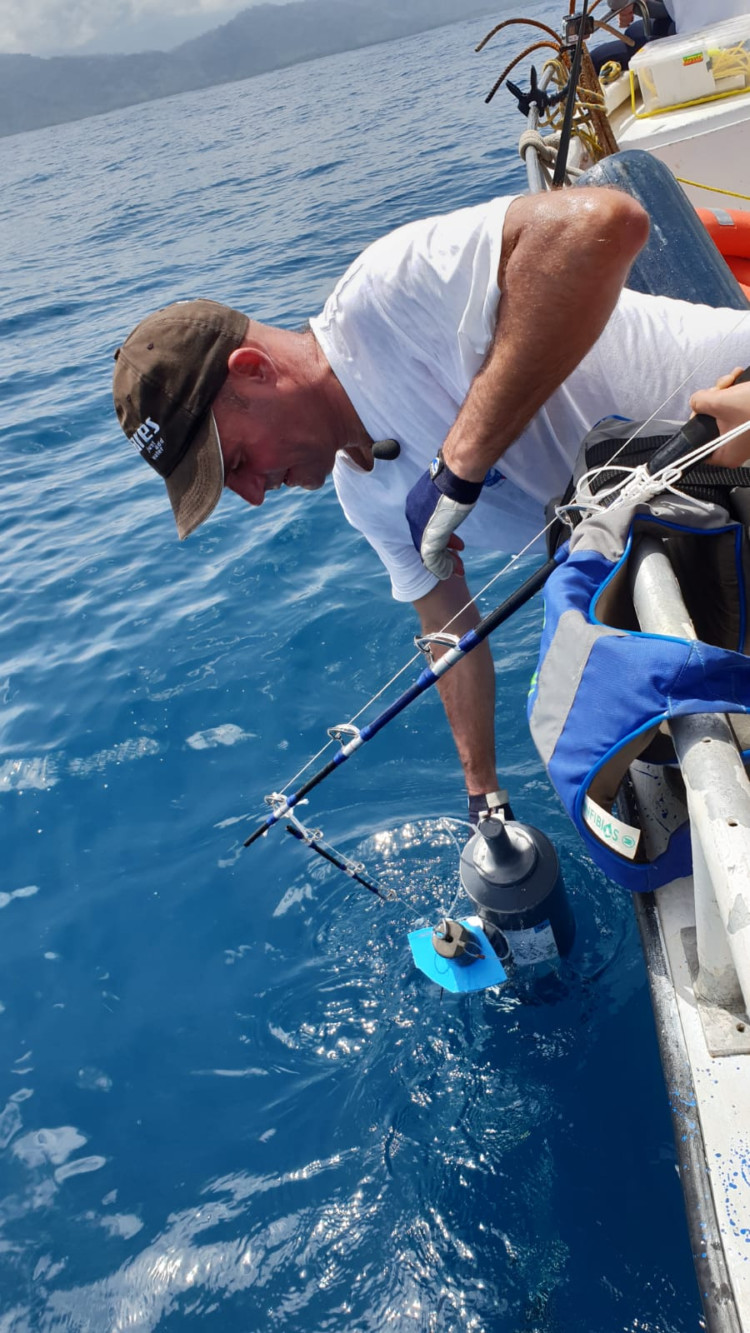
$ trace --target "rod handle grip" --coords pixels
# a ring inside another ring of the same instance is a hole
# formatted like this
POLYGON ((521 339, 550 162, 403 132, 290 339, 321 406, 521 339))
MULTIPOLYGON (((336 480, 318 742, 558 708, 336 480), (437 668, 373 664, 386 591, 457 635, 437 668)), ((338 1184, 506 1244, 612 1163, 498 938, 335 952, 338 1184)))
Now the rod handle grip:
MULTIPOLYGON (((675 462, 694 449, 710 442, 718 437, 719 431, 715 418, 706 414, 697 414, 691 418, 668 440, 653 454, 648 464, 648 473, 652 475, 675 462)), ((734 383, 750 382, 750 366, 735 379, 734 383)))

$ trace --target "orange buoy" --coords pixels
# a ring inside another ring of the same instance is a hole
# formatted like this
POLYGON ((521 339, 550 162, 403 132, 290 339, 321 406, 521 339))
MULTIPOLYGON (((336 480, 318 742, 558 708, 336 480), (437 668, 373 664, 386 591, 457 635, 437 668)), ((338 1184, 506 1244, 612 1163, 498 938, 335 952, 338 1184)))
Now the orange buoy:
POLYGON ((745 285, 750 284, 750 258, 734 255, 725 256, 728 265, 741 285, 745 285))
POLYGON ((696 210, 703 224, 746 295, 750 300, 750 211, 734 210, 701 207, 696 210))
POLYGON ((750 259, 750 211, 730 210, 719 208, 702 208, 697 208, 697 213, 722 255, 750 259))

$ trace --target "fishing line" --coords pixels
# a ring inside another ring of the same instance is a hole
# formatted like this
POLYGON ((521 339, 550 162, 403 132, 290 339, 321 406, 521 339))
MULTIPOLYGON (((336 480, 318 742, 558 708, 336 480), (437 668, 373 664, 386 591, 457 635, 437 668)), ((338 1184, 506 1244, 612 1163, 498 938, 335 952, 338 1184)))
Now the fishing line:
POLYGON ((559 561, 558 554, 539 567, 499 605, 486 615, 460 638, 455 636, 443 655, 424 668, 416 680, 379 714, 360 730, 356 726, 331 728, 330 733, 342 743, 336 753, 297 790, 282 798, 283 804, 271 799, 272 811, 242 844, 247 848, 264 835, 285 814, 377 734, 412 702, 440 679, 454 665, 474 649, 537 593, 559 561))
MULTIPOLYGON (((385 888, 366 873, 366 867, 363 862, 354 860, 325 839, 321 829, 309 829, 295 812, 288 812, 287 817, 286 831, 317 855, 366 889, 384 903, 390 903, 401 908, 408 914, 410 922, 415 923, 415 907, 394 888, 385 888)), ((462 846, 450 824, 457 824, 470 832, 474 831, 473 826, 462 820, 451 820, 443 816, 428 816, 425 822, 435 821, 435 832, 445 833, 460 856, 462 846)), ((444 916, 452 917, 459 899, 465 892, 460 885, 449 908, 443 911, 444 916)), ((416 917, 417 926, 428 921, 427 916, 416 917)), ((280 794, 273 794, 278 799, 280 794)))
POLYGON ((400 901, 402 906, 406 906, 394 890, 384 890, 363 875, 366 868, 362 862, 355 862, 344 854, 340 852, 324 839, 322 830, 309 830, 294 813, 289 813, 286 830, 315 853, 354 880, 382 901, 400 901))
POLYGON ((588 497, 556 507, 556 515, 562 519, 569 513, 593 514, 616 508, 625 503, 636 503, 647 500, 664 491, 677 495, 682 500, 685 495, 675 489, 677 483, 683 479, 683 474, 698 463, 709 457, 717 448, 750 431, 748 421, 739 425, 684 454, 677 463, 670 463, 652 474, 645 463, 629 467, 625 465, 614 466, 609 462, 592 468, 582 475, 578 485, 578 494, 585 489, 588 497), (613 471, 623 473, 622 479, 597 490, 594 497, 593 486, 599 476, 613 471))
MULTIPOLYGON (((451 625, 480 598, 502 577, 511 570, 548 531, 555 520, 551 520, 547 525, 531 538, 523 548, 509 559, 506 565, 500 568, 453 616, 437 633, 442 634, 449 630, 451 625)), ((424 651, 420 649, 351 717, 347 723, 341 725, 342 730, 352 726, 365 714, 415 662, 419 661, 424 651)), ((338 738, 330 735, 327 741, 279 791, 282 795, 314 764, 338 738)), ((268 796, 264 798, 266 804, 272 805, 272 800, 268 796)))
MULTIPOLYGON (((750 314, 746 309, 740 313, 737 319, 716 344, 712 344, 700 359, 659 405, 654 409, 649 417, 643 423, 638 423, 634 431, 618 448, 612 456, 608 463, 602 470, 608 470, 624 450, 639 437, 653 421, 657 419, 662 411, 672 399, 679 392, 691 381, 707 360, 719 352, 724 345, 737 331, 750 314)), ((715 440, 707 453, 711 452, 719 445, 715 440)))

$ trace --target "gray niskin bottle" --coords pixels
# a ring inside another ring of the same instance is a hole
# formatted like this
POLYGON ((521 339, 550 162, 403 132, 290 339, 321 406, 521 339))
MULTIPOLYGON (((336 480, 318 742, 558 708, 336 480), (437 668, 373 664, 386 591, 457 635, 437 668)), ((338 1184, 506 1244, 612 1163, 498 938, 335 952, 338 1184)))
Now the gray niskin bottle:
POLYGON ((506 824, 500 817, 483 820, 462 851, 460 863, 461 882, 476 908, 486 934, 499 956, 504 959, 509 953, 519 967, 553 960, 569 953, 575 939, 575 921, 567 899, 556 852, 548 838, 536 828, 513 821, 506 824))

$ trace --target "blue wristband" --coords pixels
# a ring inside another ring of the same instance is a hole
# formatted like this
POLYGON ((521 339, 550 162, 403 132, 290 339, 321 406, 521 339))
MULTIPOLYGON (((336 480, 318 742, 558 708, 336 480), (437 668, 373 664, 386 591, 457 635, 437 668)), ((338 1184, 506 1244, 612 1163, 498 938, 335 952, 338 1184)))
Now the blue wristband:
POLYGON ((429 470, 430 476, 436 488, 446 497, 463 505, 474 505, 482 490, 485 481, 473 482, 460 477, 454 473, 444 460, 441 449, 431 463, 429 470))
POLYGON ((447 466, 440 451, 426 470, 412 487, 406 498, 405 513, 413 543, 427 569, 439 579, 448 579, 456 568, 448 548, 452 534, 471 512, 482 491, 483 482, 472 482, 459 477, 447 466))

